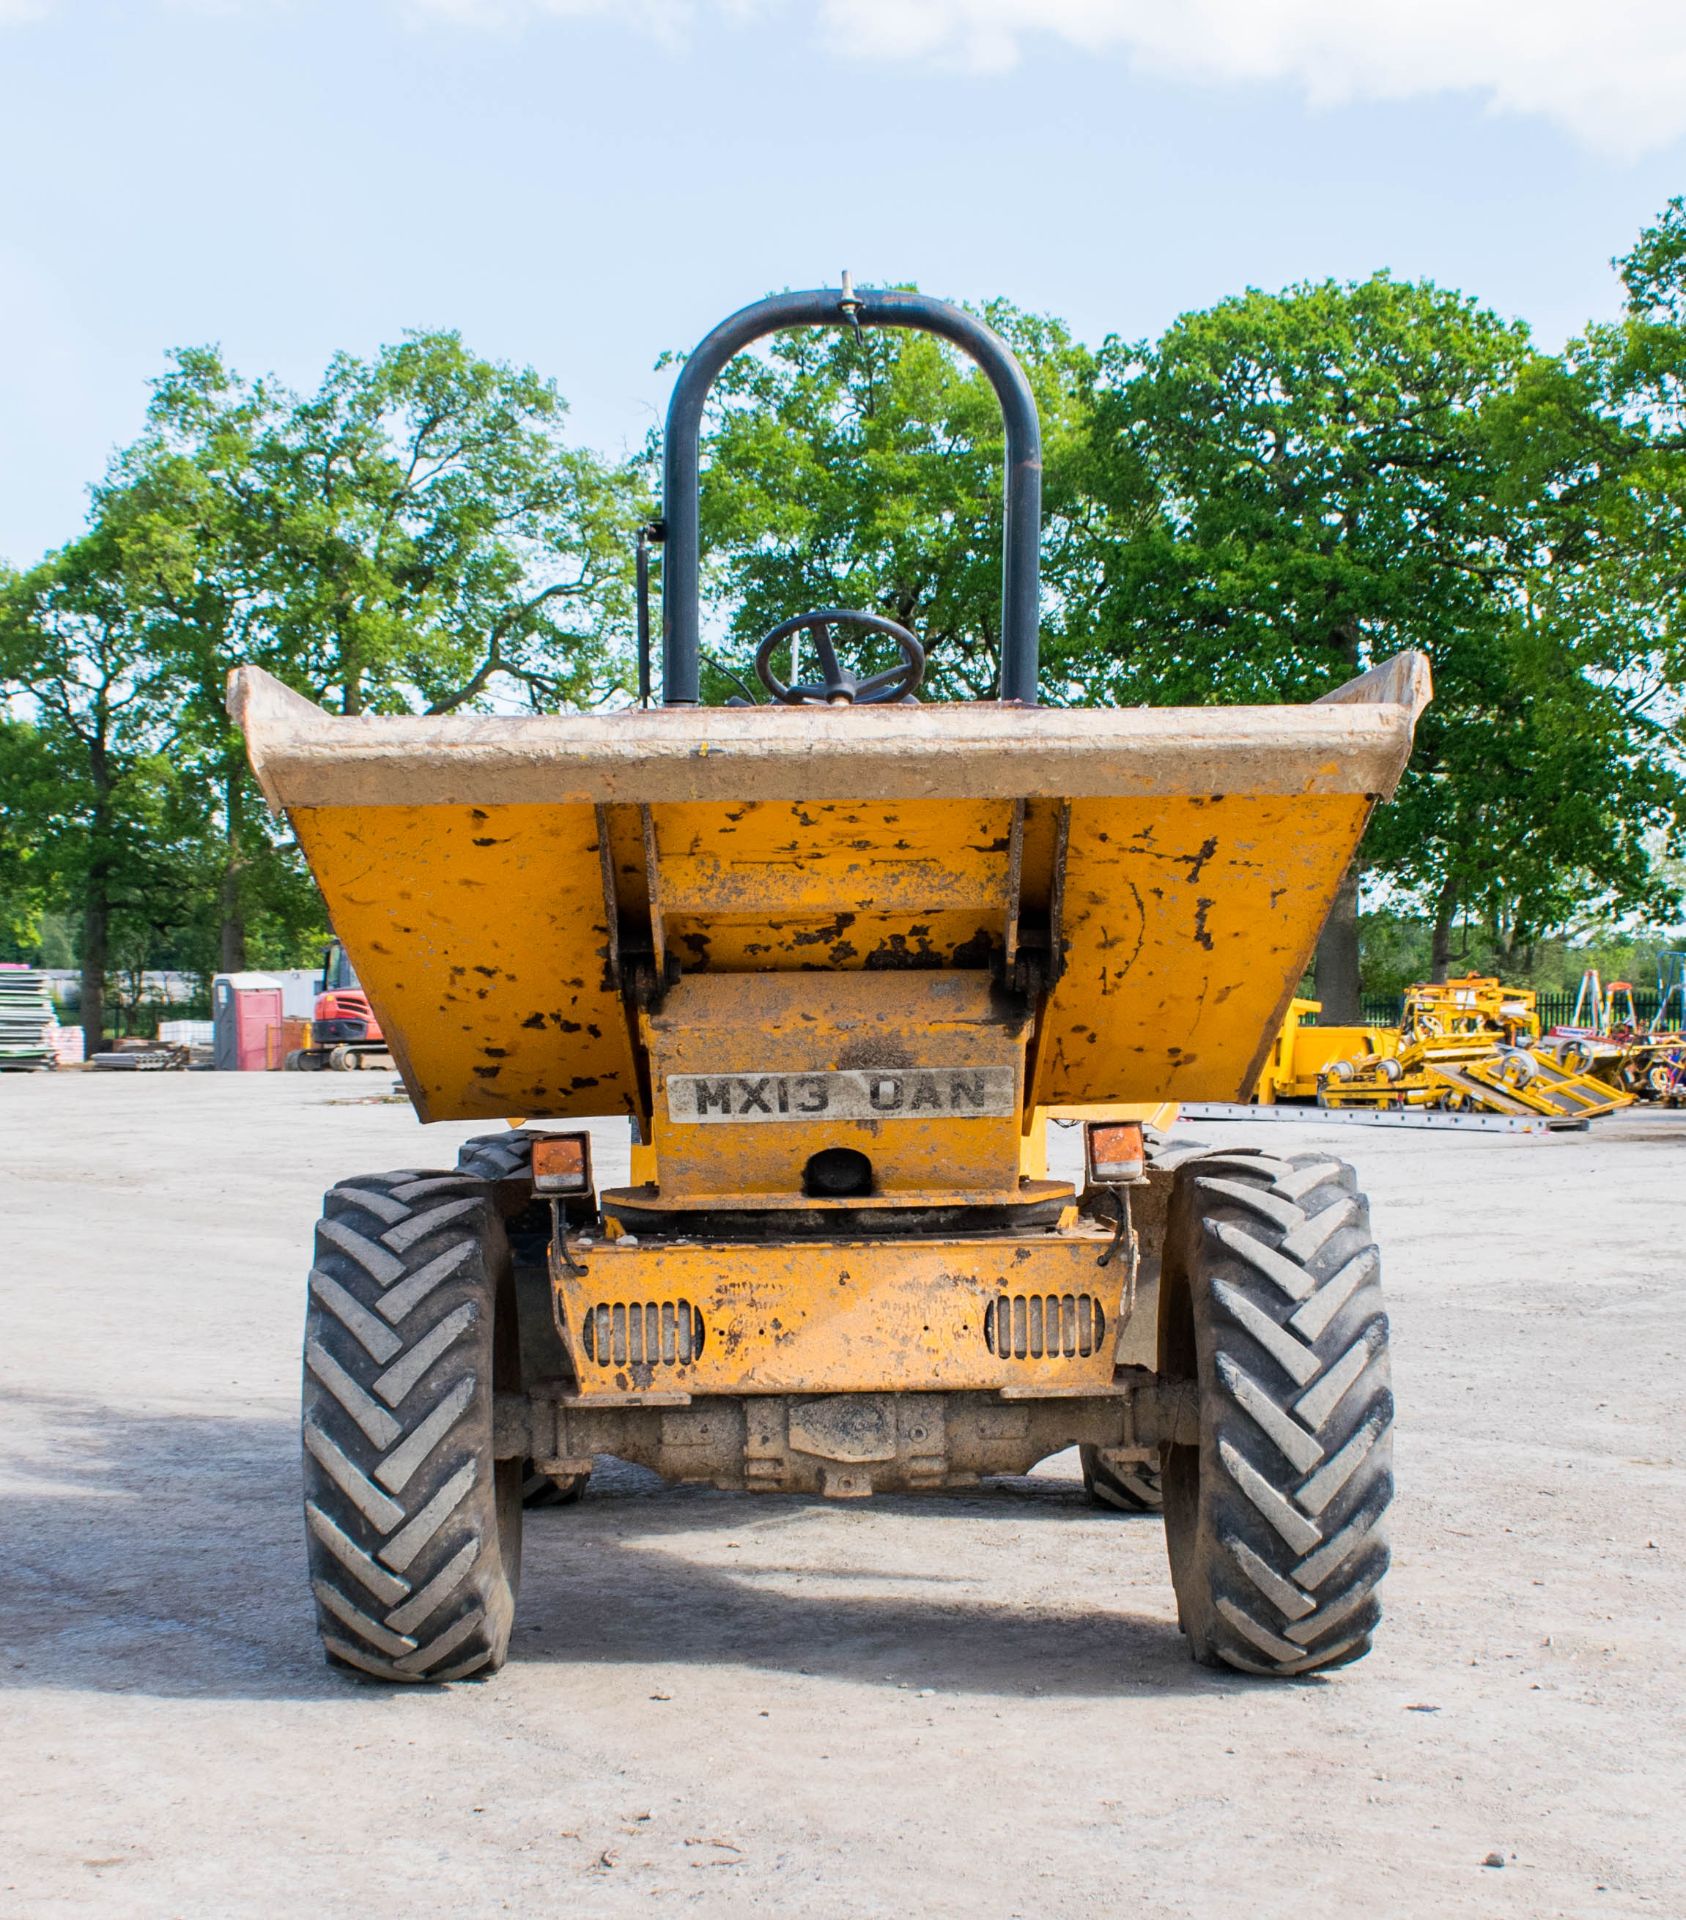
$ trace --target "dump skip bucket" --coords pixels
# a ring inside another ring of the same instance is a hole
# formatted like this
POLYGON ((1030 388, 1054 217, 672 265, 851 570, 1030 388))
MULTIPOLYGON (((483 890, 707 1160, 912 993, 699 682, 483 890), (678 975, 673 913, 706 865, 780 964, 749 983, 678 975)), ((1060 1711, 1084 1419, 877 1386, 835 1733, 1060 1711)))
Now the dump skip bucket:
POLYGON ((229 695, 267 799, 289 817, 422 1119, 648 1114, 651 1092, 636 1040, 638 1012, 679 975, 944 969, 988 974, 1026 994, 1035 1021, 1022 1100, 1028 1106, 1241 1098, 1254 1081, 1373 806, 1395 789, 1430 685, 1426 660, 1406 653, 1308 706, 1072 710, 980 704, 653 710, 557 717, 333 718, 255 667, 236 671, 229 695))

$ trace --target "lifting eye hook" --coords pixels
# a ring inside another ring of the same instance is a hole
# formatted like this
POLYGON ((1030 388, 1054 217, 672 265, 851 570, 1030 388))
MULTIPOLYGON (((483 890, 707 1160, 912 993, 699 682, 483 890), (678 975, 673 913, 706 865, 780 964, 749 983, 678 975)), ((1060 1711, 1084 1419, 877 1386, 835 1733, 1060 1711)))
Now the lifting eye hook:
POLYGON ((845 269, 841 276, 841 295, 838 306, 850 323, 858 338, 863 335, 860 313, 861 302, 855 294, 852 284, 852 274, 845 269))

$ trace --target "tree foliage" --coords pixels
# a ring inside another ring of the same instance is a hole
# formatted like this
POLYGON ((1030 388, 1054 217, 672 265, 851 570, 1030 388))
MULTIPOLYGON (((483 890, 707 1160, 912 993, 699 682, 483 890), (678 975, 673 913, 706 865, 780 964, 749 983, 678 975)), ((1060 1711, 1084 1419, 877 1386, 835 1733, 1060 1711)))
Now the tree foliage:
MULTIPOLYGON (((1681 690, 1686 678, 1686 200, 1674 201, 1621 261, 1626 311, 1555 356, 1467 296, 1386 276, 1248 292, 1177 320, 1158 340, 1083 346, 1059 321, 995 301, 979 309, 1026 365, 1044 434, 1042 694, 1062 704, 1306 701, 1406 646, 1430 655, 1437 687, 1397 800, 1375 818, 1360 855, 1373 921, 1427 921, 1433 965, 1447 965, 1458 920, 1483 953, 1513 954, 1595 921, 1668 920, 1680 909, 1681 690)), ((287 834, 264 814, 222 704, 228 670, 249 660, 343 714, 578 707, 630 699, 633 534, 649 513, 654 452, 617 466, 571 444, 558 390, 537 372, 475 357, 454 332, 414 333, 367 359, 338 355, 308 394, 239 375, 212 347, 178 351, 155 387, 143 436, 111 464, 80 538, 0 584, 0 939, 25 947, 45 917, 76 911, 85 966, 96 974, 150 945, 224 967, 293 957, 320 931, 320 904, 287 834)), ((841 329, 787 333, 727 367, 710 402, 702 499, 708 700, 741 694, 760 635, 795 613, 851 605, 911 625, 930 651, 927 699, 989 698, 998 678, 1003 439, 995 396, 971 362, 926 335, 841 329)), ((1320 989, 1357 997, 1357 870, 1319 954, 1320 989)))
MULTIPOLYGON (((1443 289, 1379 276, 1353 286, 1329 283, 1244 295, 1178 321, 1156 345, 1107 344, 1095 421, 1102 486, 1141 528, 1102 556, 1101 672, 1089 683, 1110 699, 1311 699, 1407 646, 1429 654, 1437 686, 1396 804, 1378 816, 1362 852, 1369 869, 1424 901, 1441 930, 1440 964, 1454 913, 1482 888, 1525 917, 1546 910, 1540 870, 1560 878, 1562 858, 1527 859, 1557 823, 1543 773, 1573 754, 1557 696, 1571 681, 1523 618, 1521 587, 1533 530, 1506 502, 1490 411, 1536 360, 1524 330, 1443 289)), ((1318 953, 1318 991, 1348 1018, 1357 1010, 1356 874, 1318 953)))
POLYGON ((154 925, 179 888, 170 858, 180 818, 172 805, 176 771, 167 756, 173 708, 171 679, 149 632, 146 567, 126 545, 119 525, 100 520, 80 539, 0 584, 0 681, 25 696, 33 712, 29 725, 8 728, 7 838, 20 839, 31 876, 44 895, 50 883, 78 912, 85 973, 83 1023, 91 1050, 103 1032, 103 985, 116 937, 125 926, 154 925))
MULTIPOLYGON (((226 969, 316 942, 322 910, 295 847, 265 814, 223 703, 229 670, 253 662, 343 713, 579 705, 611 697, 627 683, 631 532, 644 510, 637 477, 567 444, 560 394, 538 374, 473 357, 454 333, 414 334, 368 361, 338 355, 312 395, 240 378, 213 349, 182 350, 155 388, 143 438, 117 458, 94 497, 87 535, 7 588, 5 680, 49 755, 69 756, 110 793, 94 809, 50 808, 35 835, 62 895, 80 899, 123 850, 150 876, 142 887, 113 879, 112 904, 138 890, 173 914, 173 942, 226 969), (170 773, 171 812, 144 832, 121 809, 143 766, 155 763, 170 773)), ((97 974, 110 962, 110 935, 92 940, 84 910, 84 961, 97 974)))
POLYGON ((45 912, 52 892, 51 876, 38 843, 37 826, 49 813, 43 801, 50 789, 50 768, 37 727, 0 713, 0 794, 6 802, 0 809, 0 958, 10 962, 31 956, 41 940, 45 912))
POLYGON ((473 357, 455 333, 416 333, 368 361, 338 354, 316 392, 302 397, 234 377, 214 350, 183 351, 155 390, 147 436, 122 462, 120 479, 177 492, 187 509, 178 522, 189 593, 180 606, 184 642, 221 652, 233 640, 244 658, 263 658, 311 697, 342 713, 454 709, 508 700, 542 709, 596 701, 623 683, 630 608, 629 538, 643 507, 630 478, 563 439, 564 404, 553 383, 531 371, 473 357))

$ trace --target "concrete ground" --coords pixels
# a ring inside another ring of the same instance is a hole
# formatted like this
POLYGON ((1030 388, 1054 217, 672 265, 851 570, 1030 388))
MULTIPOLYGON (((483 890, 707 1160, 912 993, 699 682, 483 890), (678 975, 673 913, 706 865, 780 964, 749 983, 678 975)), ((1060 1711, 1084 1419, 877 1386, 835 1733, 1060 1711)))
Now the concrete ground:
MULTIPOLYGON (((1373 1197, 1396 1333, 1399 1492, 1388 1620, 1369 1660, 1321 1681, 1266 1683, 1196 1669, 1177 1635, 1159 1522, 1091 1511, 1070 1455, 970 1494, 846 1506, 679 1491, 611 1463, 579 1507, 532 1515, 512 1663, 491 1683, 394 1692, 331 1675, 316 1649, 304 1573, 294 1408, 307 1247, 321 1189, 345 1172, 449 1164, 464 1127, 419 1130, 405 1105, 365 1103, 382 1079, 61 1074, 0 1082, 0 1916, 614 1915, 684 1909, 725 1915, 1226 1916, 1680 1915, 1686 1908, 1686 1747, 1682 1741, 1686 1116, 1621 1116, 1580 1137, 1473 1137, 1308 1125, 1286 1137, 1353 1157, 1373 1197)), ((1284 1146, 1278 1129, 1200 1125, 1201 1136, 1284 1146)))

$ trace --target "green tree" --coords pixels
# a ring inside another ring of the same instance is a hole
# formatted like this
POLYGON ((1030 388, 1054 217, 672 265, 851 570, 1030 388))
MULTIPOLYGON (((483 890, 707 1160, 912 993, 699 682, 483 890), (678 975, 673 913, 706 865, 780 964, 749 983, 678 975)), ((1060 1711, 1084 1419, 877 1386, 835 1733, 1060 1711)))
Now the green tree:
POLYGON ((267 823, 222 701, 230 669, 253 661, 333 709, 352 714, 519 704, 538 709, 599 701, 626 684, 632 535, 645 507, 631 478, 563 440, 564 405, 553 384, 532 372, 473 357, 453 333, 414 334, 368 361, 337 355, 318 391, 306 397, 236 376, 213 349, 183 350, 155 389, 147 435, 117 463, 108 493, 127 502, 133 543, 146 551, 156 601, 153 633, 184 685, 183 750, 215 795, 222 837, 219 958, 225 970, 246 965, 253 913, 267 912, 271 926, 308 922, 309 883, 293 848, 267 823))
MULTIPOLYGON (((1491 409, 1501 502, 1526 532, 1515 621, 1516 681, 1530 695, 1529 730, 1539 744, 1528 765, 1533 811, 1512 807, 1494 835, 1517 926, 1526 936, 1592 909, 1608 921, 1636 915, 1664 923, 1680 909, 1682 691, 1686 675, 1686 204, 1677 199, 1616 265, 1627 287, 1627 311, 1618 323, 1591 328, 1560 360, 1535 360, 1510 394, 1491 409)), ((1509 933, 1499 912, 1489 913, 1501 951, 1509 933)))
POLYGON ((175 689, 152 643, 143 610, 149 595, 111 519, 100 519, 85 536, 0 584, 0 686, 26 709, 31 732, 10 734, 6 784, 8 836, 24 842, 36 883, 73 903, 80 919, 81 1017, 87 1051, 96 1052, 103 1037, 106 976, 111 964, 114 927, 122 914, 149 914, 173 891, 172 850, 161 829, 176 771, 166 756, 175 689))
POLYGON ((1513 931, 1541 928, 1612 876, 1600 854, 1634 806, 1652 797, 1643 749, 1621 700, 1609 697, 1611 660, 1543 616, 1541 563, 1549 547, 1538 500, 1517 493, 1497 419, 1543 364, 1522 328, 1447 290, 1377 276, 1356 285, 1328 283, 1246 294, 1179 320, 1155 346, 1107 342, 1095 415, 1097 487, 1125 534, 1100 547, 1101 603, 1086 680, 1093 698, 1122 701, 1307 700, 1406 646, 1430 654, 1437 688, 1397 802, 1377 817, 1320 942, 1316 976, 1328 1019, 1356 1017, 1359 994, 1357 910, 1361 862, 1376 882, 1424 902, 1434 921, 1434 968, 1443 975, 1457 912, 1478 904, 1513 931))
POLYGON ((231 667, 246 660, 286 675, 291 659, 275 630, 277 517, 259 468, 259 449, 282 428, 289 396, 267 382, 246 383, 230 373, 214 351, 178 351, 169 374, 155 384, 146 436, 118 457, 95 499, 95 514, 121 522, 136 581, 144 584, 151 643, 180 690, 176 744, 181 765, 203 793, 211 831, 194 864, 196 885, 189 940, 205 971, 237 971, 248 966, 248 923, 253 895, 287 889, 309 898, 314 891, 302 863, 268 823, 253 790, 240 737, 223 708, 222 693, 231 667), (206 917, 214 918, 214 938, 205 940, 206 917))
MULTIPOLYGON (((51 899, 51 878, 44 865, 33 828, 42 811, 42 801, 50 783, 50 764, 37 728, 0 711, 0 864, 0 959, 27 960, 34 955, 41 933, 43 916, 51 899)), ((8 583, 0 579, 0 595, 4 595, 8 583)))

